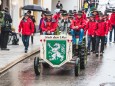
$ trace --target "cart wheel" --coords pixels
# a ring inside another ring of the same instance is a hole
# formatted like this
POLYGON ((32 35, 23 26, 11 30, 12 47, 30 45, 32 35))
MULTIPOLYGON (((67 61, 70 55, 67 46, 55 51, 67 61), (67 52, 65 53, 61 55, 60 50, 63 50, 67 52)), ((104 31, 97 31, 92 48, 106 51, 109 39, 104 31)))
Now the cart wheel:
POLYGON ((34 62, 34 69, 36 76, 40 75, 39 64, 40 66, 39 62, 39 58, 35 57, 34 62))
POLYGON ((80 59, 80 67, 81 69, 85 69, 85 67, 87 63, 87 52, 85 48, 81 50, 82 54, 81 52, 80 59))
POLYGON ((75 64, 75 76, 78 76, 80 72, 80 61, 78 57, 75 64))

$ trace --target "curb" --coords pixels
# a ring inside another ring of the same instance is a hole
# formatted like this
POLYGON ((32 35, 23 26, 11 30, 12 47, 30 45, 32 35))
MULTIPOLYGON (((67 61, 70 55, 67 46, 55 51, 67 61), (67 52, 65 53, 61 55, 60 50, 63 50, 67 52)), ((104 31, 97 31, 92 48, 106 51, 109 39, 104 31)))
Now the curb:
POLYGON ((38 48, 34 50, 29 52, 29 53, 21 55, 22 56, 19 56, 17 60, 15 60, 8 64, 4 67, 0 69, 0 74, 1 74, 7 70, 14 66, 25 59, 31 56, 32 55, 33 55, 41 50, 39 49, 38 48))

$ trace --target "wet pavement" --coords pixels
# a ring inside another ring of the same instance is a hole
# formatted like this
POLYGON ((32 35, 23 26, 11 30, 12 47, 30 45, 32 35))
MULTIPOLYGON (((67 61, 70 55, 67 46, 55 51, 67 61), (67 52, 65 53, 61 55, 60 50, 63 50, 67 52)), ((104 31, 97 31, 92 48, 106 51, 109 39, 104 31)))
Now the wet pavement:
POLYGON ((115 44, 111 44, 110 46, 109 44, 105 51, 105 53, 103 57, 98 57, 98 58, 93 54, 91 54, 88 58, 88 62, 85 70, 82 70, 79 76, 77 77, 74 76, 74 70, 72 65, 68 65, 60 68, 58 69, 52 69, 54 68, 46 69, 42 68, 42 74, 38 77, 39 76, 35 76, 33 66, 33 61, 35 56, 40 56, 37 54, 29 58, 18 64, 9 70, 4 73, 0 75, 0 86, 115 86, 115 44))

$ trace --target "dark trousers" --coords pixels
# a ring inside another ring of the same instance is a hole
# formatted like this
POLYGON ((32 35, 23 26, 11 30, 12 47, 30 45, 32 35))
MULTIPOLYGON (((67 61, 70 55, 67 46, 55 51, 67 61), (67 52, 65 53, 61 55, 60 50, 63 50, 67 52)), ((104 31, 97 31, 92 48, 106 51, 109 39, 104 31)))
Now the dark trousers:
POLYGON ((2 31, 1 34, 1 48, 7 48, 8 40, 9 36, 9 32, 7 31, 2 31))
POLYGON ((31 42, 33 45, 34 36, 31 36, 31 42))
POLYGON ((27 49, 28 51, 29 44, 29 40, 30 36, 26 35, 22 35, 22 41, 24 45, 26 51, 27 49))
POLYGON ((101 39, 101 47, 100 52, 103 52, 104 50, 104 48, 105 36, 96 36, 96 45, 95 49, 96 53, 99 53, 99 45, 101 39))
POLYGON ((109 40, 111 43, 112 39, 112 33, 114 29, 114 43, 115 41, 115 25, 112 25, 112 30, 110 31, 110 35, 109 40))
POLYGON ((92 51, 95 51, 95 49, 96 37, 88 36, 88 51, 90 51, 90 48, 92 42, 92 51))

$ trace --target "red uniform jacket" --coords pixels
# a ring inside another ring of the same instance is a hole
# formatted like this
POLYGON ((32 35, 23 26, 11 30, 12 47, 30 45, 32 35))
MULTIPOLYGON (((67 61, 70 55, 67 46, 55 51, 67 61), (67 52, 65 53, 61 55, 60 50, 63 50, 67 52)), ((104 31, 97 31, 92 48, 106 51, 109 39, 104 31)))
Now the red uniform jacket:
POLYGON ((81 18, 82 19, 73 20, 71 21, 70 28, 76 30, 84 29, 85 25, 86 25, 86 21, 81 18), (78 29, 73 28, 76 26, 78 26, 78 29))
POLYGON ((58 13, 53 16, 53 18, 56 20, 57 24, 60 16, 60 13, 58 13))
POLYGON ((48 32, 46 31, 55 32, 56 31, 57 25, 56 21, 52 19, 49 23, 46 19, 44 20, 43 21, 41 25, 42 30, 43 32, 45 31, 48 32))
POLYGON ((22 20, 21 21, 19 25, 19 27, 18 31, 23 33, 21 34, 23 35, 32 35, 30 34, 34 33, 34 24, 30 18, 29 17, 26 21, 22 20))
POLYGON ((95 35, 95 32, 97 27, 97 23, 95 21, 93 22, 94 21, 90 21, 86 24, 85 31, 88 31, 88 35, 90 36, 95 35))
POLYGON ((108 25, 106 25, 109 32, 112 28, 110 20, 107 20, 106 23, 108 25))
POLYGON ((74 15, 75 20, 79 19, 78 18, 78 16, 76 12, 74 15))
POLYGON ((83 13, 82 16, 83 19, 86 20, 87 20, 86 13, 83 13))
POLYGON ((99 15, 96 15, 95 17, 95 21, 99 21, 99 15))
POLYGON ((111 16, 110 20, 111 24, 111 25, 115 25, 115 13, 112 13, 111 16))
POLYGON ((106 22, 102 21, 101 21, 97 23, 96 36, 103 36, 107 35, 108 31, 106 22))

